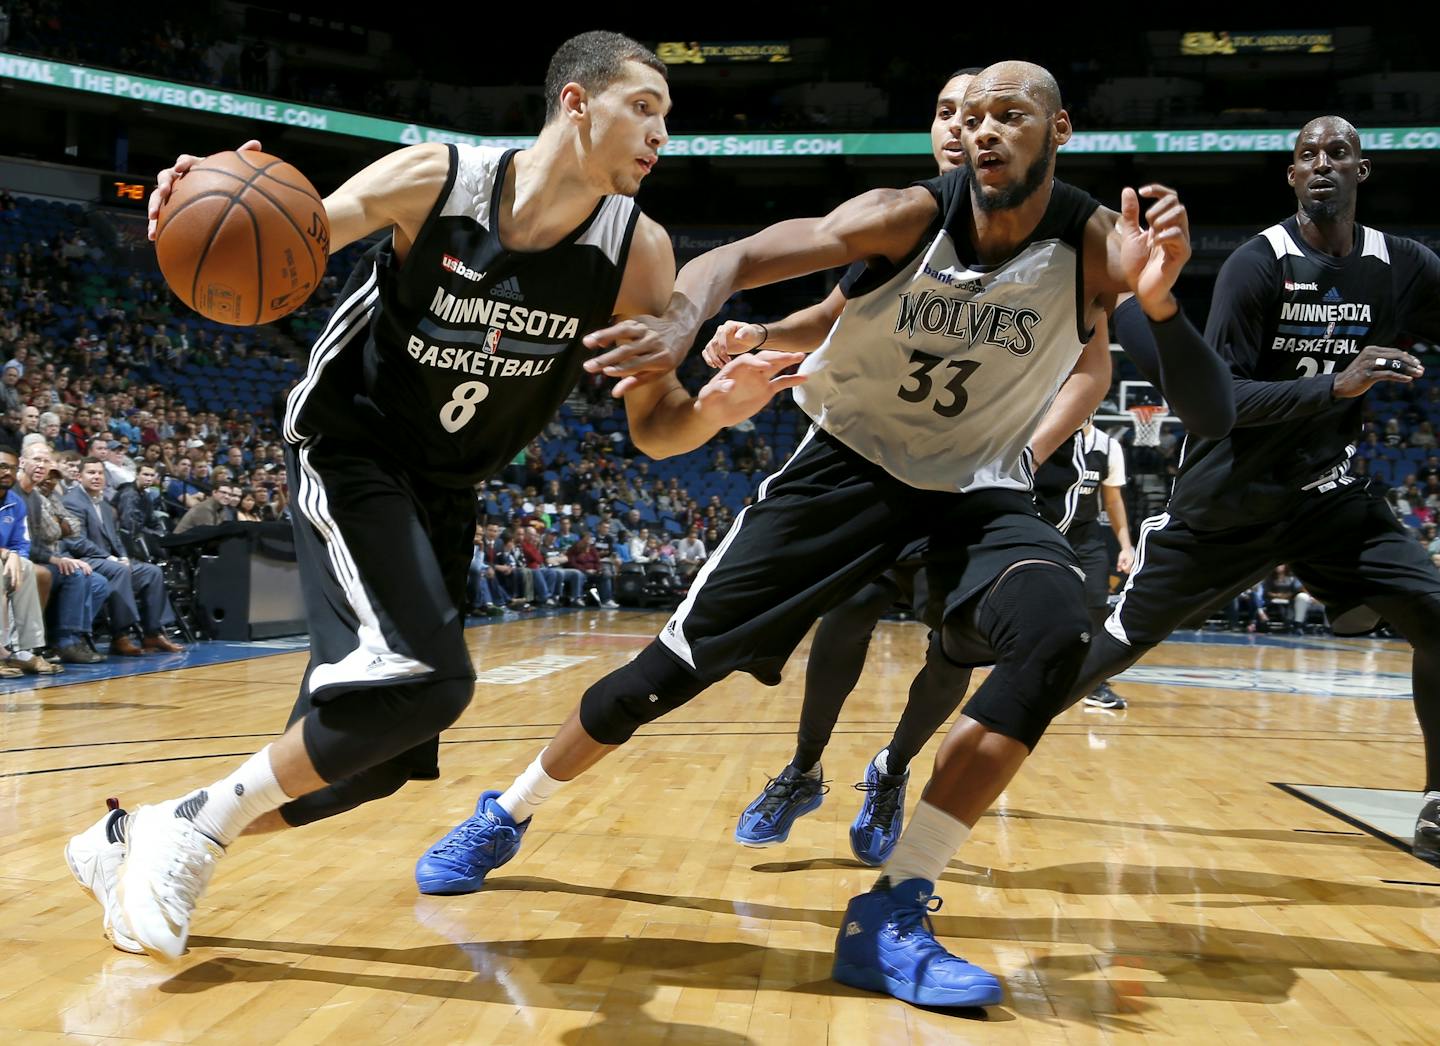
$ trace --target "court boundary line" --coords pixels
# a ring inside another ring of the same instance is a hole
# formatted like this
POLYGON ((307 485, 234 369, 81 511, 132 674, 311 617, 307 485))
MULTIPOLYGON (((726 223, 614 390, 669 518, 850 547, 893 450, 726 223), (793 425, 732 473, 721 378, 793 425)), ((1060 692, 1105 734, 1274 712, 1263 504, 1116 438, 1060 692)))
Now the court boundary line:
MULTIPOLYGON (((1299 790, 1303 787, 1341 787, 1320 785, 1292 785, 1284 782, 1270 781, 1271 785, 1342 822, 1394 847, 1409 856, 1414 857, 1411 844, 1400 840, 1392 835, 1344 812, 1316 797, 1299 790)), ((1346 787, 1365 788, 1370 786, 1344 786, 1346 787)))

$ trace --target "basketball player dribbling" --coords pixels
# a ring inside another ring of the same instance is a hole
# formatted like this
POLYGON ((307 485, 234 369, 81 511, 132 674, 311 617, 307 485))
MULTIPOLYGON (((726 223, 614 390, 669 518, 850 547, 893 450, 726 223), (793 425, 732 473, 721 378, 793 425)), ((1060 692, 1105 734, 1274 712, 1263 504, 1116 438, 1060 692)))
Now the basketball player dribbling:
MULTIPOLYGON (((915 578, 923 566, 925 542, 905 551, 905 559, 820 618, 806 665, 804 697, 793 758, 741 813, 734 834, 739 843, 760 847, 784 843, 797 819, 821 807, 825 790, 821 760, 845 703, 861 677, 873 632, 882 615, 899 600, 916 606, 915 578)), ((910 761, 953 713, 969 689, 970 669, 939 658, 930 659, 912 681, 904 709, 889 742, 867 763, 864 781, 855 786, 864 796, 849 832, 852 852, 860 862, 877 867, 889 856, 902 831, 910 761)), ((711 366, 722 367, 735 355, 762 347, 811 352, 825 340, 845 306, 847 289, 864 276, 867 264, 858 261, 826 300, 768 325, 728 320, 718 328, 703 352, 711 366)), ((1108 389, 1111 372, 1108 327, 1100 314, 1091 339, 1030 443, 1035 461, 1046 461, 1054 441, 1046 435, 1052 428, 1066 433, 1097 406, 1108 389)), ((961 100, 978 67, 953 72, 938 94, 930 132, 933 155, 940 175, 965 164, 961 135, 961 100)))
MULTIPOLYGON (((191 913, 224 850, 241 834, 305 825, 394 793, 409 780, 438 778, 438 737, 468 706, 474 683, 461 614, 476 515, 475 483, 499 472, 541 429, 570 391, 583 365, 619 377, 635 445, 655 457, 691 449, 804 379, 776 374, 802 357, 781 353, 721 372, 693 399, 670 373, 688 346, 657 353, 628 345, 587 361, 587 333, 622 316, 663 313, 671 297, 675 267, 669 238, 632 200, 665 143, 669 95, 664 66, 649 50, 619 34, 592 32, 572 38, 555 52, 545 81, 550 111, 535 146, 524 151, 422 144, 389 154, 349 180, 324 201, 335 248, 387 229, 390 234, 364 254, 311 355, 307 374, 289 396, 284 428, 312 655, 286 732, 220 781, 126 815, 117 810, 71 840, 65 855, 76 878, 103 906, 107 933, 117 946, 172 961, 185 951, 191 913)), ((150 207, 152 222, 174 183, 197 159, 184 155, 160 179, 150 207)))
MULTIPOLYGON (((1218 277, 1205 335, 1234 371, 1237 424, 1224 439, 1187 439, 1180 473, 1166 512, 1142 523, 1134 570, 1113 613, 1089 651, 1071 700, 1131 665, 1196 613, 1221 606, 1284 562, 1324 605, 1338 635, 1367 633, 1382 617, 1413 646, 1413 698, 1426 753, 1424 795, 1413 838, 1414 855, 1440 865, 1440 573, 1384 501, 1348 470, 1360 440, 1364 393, 1381 381, 1408 383, 1424 373, 1418 358, 1391 347, 1403 332, 1433 343, 1440 339, 1440 259, 1422 244, 1356 222, 1358 190, 1371 173, 1356 129, 1340 116, 1312 119, 1298 134, 1287 176, 1298 203, 1295 214, 1248 241, 1228 258, 1218 277)), ((1129 349, 1132 341, 1122 327, 1120 341, 1129 349)))
POLYGON ((933 776, 874 890, 853 899, 841 920, 833 975, 841 982, 925 1005, 990 1005, 1003 996, 998 978, 945 951, 927 927, 934 881, 1059 712, 1090 640, 1081 577, 1071 548, 1034 510, 1027 442, 1088 339, 1100 297, 1133 290, 1168 364, 1216 405, 1191 427, 1220 434, 1234 414, 1229 374, 1180 311, 1170 290, 1190 254, 1186 212, 1174 191, 1154 184, 1139 191, 1152 201, 1141 227, 1139 195, 1126 188, 1119 215, 1053 176, 1057 149, 1072 133, 1055 81, 1044 68, 1006 61, 980 73, 962 102, 967 165, 919 186, 863 194, 820 219, 789 221, 695 259, 681 271, 671 307, 635 340, 661 349, 683 343, 734 291, 870 258, 826 344, 805 359, 797 402, 816 422, 793 456, 760 487, 659 637, 634 660, 591 686, 549 745, 506 791, 482 793, 475 814, 419 858, 416 878, 425 893, 479 890, 487 872, 513 858, 537 808, 635 733, 738 669, 770 684, 818 615, 891 565, 911 541, 931 536, 930 591, 944 594, 944 621, 930 652, 961 665, 995 663, 940 747, 933 776))

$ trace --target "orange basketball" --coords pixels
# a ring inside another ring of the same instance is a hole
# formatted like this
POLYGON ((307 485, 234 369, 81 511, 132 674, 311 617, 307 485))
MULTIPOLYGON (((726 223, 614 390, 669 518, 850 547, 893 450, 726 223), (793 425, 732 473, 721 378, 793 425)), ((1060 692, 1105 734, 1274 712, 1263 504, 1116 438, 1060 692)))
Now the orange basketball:
POLYGON ((182 301, 209 319, 232 325, 257 325, 278 319, 301 305, 319 285, 325 270, 330 238, 328 219, 322 201, 311 183, 293 166, 276 157, 258 151, 228 152, 208 156, 175 182, 170 198, 159 212, 155 242, 158 264, 167 283, 182 301))

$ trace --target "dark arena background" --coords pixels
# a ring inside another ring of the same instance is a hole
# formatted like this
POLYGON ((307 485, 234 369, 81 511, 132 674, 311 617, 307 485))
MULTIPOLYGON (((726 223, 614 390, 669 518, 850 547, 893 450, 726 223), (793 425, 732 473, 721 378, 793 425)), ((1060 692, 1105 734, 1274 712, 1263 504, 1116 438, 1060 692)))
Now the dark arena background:
MULTIPOLYGON (((0 1041, 219 1043, 708 1043, 1435 1042, 1440 996, 1440 867, 1411 853, 1427 763, 1413 700, 1422 658, 1389 622, 1337 636, 1323 602, 1281 568, 1219 607, 1195 606, 1181 630, 1112 682, 1123 700, 1068 709, 937 881, 939 942, 1002 979, 1004 1002, 983 1008, 918 1007, 830 979, 847 900, 875 882, 850 847, 868 761, 886 744, 926 650, 927 631, 907 602, 888 607, 824 758, 825 799, 768 852, 736 842, 737 819, 792 753, 814 632, 771 688, 740 672, 659 721, 547 806, 520 855, 470 896, 420 896, 411 869, 424 849, 527 766, 588 687, 645 648, 811 425, 788 392, 691 453, 653 460, 636 449, 610 380, 586 374, 536 439, 474 493, 478 527, 464 611, 475 698, 441 740, 441 775, 339 818, 236 843, 196 909, 187 954, 170 965, 111 947, 96 904, 76 889, 64 848, 116 796, 129 810, 224 774, 284 728, 309 650, 281 416, 368 240, 339 250, 308 303, 266 327, 229 327, 193 313, 165 286, 146 232, 146 200, 178 153, 206 156, 256 138, 327 193, 393 149, 427 142, 529 148, 545 119, 544 67, 562 40, 593 27, 631 34, 668 64, 670 138, 636 200, 669 233, 678 265, 788 218, 818 216, 861 192, 931 179, 936 94, 954 70, 1023 58, 1054 73, 1075 130, 1055 174, 1117 209, 1123 187, 1174 186, 1188 210, 1193 254, 1174 292, 1202 330, 1222 262, 1297 206, 1285 176, 1298 130, 1317 115, 1349 119, 1373 168, 1359 191, 1359 223, 1440 247, 1433 186, 1440 152, 1440 75, 1431 34, 1415 21, 1359 25, 1369 11, 1100 13, 837 4, 654 10, 413 3, 299 8, 222 0, 149 7, 82 0, 0 0, 0 547, 25 564, 0 599, 0 1041), (20 523, 5 507, 35 486, 68 503, 87 456, 102 460, 127 559, 154 569, 159 628, 135 631, 104 601, 77 617, 45 557, 76 555, 46 514, 20 523), (599 556, 573 570, 582 532, 599 556), (25 597, 40 615, 27 640, 25 597)), ((1368 390, 1347 473, 1388 504, 1408 538, 1440 564, 1440 357, 1416 330, 1396 341, 1426 372, 1368 390)), ((1116 343, 1110 388, 1093 421, 1116 441, 1125 479, 1101 519, 1111 603, 1126 585, 1125 553, 1165 508, 1187 444, 1184 425, 1116 343)), ((840 269, 732 295, 677 372, 692 393, 712 376, 700 352, 721 320, 770 323, 831 293, 840 269)), ((922 749, 906 805, 913 812, 944 727, 922 749)), ((377 433, 397 461, 416 450, 377 433)))

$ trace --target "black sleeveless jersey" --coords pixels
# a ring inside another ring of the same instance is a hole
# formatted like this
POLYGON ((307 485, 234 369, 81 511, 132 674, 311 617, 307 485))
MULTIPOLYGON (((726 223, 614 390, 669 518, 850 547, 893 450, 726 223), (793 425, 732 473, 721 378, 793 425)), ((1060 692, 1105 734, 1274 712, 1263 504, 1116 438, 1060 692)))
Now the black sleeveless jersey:
POLYGON ((1100 511, 1099 486, 1108 478, 1111 468, 1112 438, 1093 426, 1087 435, 1083 429, 1072 434, 1036 470, 1034 493, 1039 514, 1064 534, 1073 526, 1096 521, 1100 511))
POLYGON ((307 374, 289 396, 284 434, 292 443, 318 436, 372 445, 405 462, 408 469, 441 486, 468 487, 498 472, 542 429, 571 390, 589 353, 580 343, 585 334, 606 324, 613 313, 639 209, 628 196, 605 196, 584 223, 554 247, 534 252, 509 251, 501 242, 498 213, 502 187, 514 150, 451 145, 448 181, 402 264, 395 257, 391 236, 367 251, 351 276, 326 327, 312 349, 307 374))
POLYGON ((1315 252, 1305 243, 1294 215, 1239 247, 1221 268, 1206 328, 1206 339, 1230 364, 1236 380, 1237 423, 1229 435, 1219 440, 1186 440, 1169 512, 1202 530, 1284 519, 1308 492, 1325 493, 1355 484, 1348 468, 1360 438, 1365 397, 1334 399, 1333 380, 1368 345, 1395 346, 1401 333, 1433 342, 1440 337, 1440 259, 1420 243, 1356 224, 1353 250, 1339 258, 1315 252))

